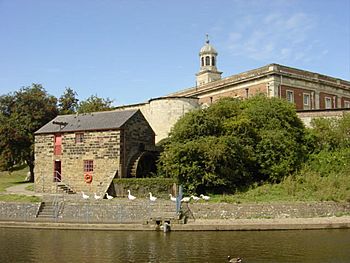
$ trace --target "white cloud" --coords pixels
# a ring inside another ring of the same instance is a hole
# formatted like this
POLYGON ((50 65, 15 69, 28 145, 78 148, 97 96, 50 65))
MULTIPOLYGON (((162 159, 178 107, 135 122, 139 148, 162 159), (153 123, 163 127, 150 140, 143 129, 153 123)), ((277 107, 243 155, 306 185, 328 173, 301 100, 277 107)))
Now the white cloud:
POLYGON ((306 13, 300 12, 288 12, 287 10, 283 12, 272 12, 254 17, 254 23, 251 15, 240 17, 238 21, 247 21, 247 23, 240 23, 232 28, 233 32, 229 33, 227 46, 233 55, 243 55, 259 61, 261 60, 268 63, 279 61, 286 61, 293 62, 310 60, 306 54, 305 49, 312 50, 309 46, 317 42, 310 36, 317 24, 316 18, 306 13))

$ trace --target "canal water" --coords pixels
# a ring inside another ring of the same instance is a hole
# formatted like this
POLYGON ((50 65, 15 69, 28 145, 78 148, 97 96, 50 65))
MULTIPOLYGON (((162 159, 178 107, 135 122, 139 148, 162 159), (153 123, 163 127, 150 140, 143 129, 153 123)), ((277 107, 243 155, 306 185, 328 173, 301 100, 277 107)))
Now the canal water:
POLYGON ((328 230, 286 231, 238 231, 216 232, 168 232, 170 233, 143 231, 93 231, 57 230, 15 229, 0 228, 0 263, 20 262, 31 263, 37 262, 60 263, 70 262, 79 263, 150 262, 163 262, 168 263, 175 262, 198 263, 207 262, 216 263, 227 262, 227 255, 243 257, 243 262, 324 262, 350 262, 350 229, 328 230))

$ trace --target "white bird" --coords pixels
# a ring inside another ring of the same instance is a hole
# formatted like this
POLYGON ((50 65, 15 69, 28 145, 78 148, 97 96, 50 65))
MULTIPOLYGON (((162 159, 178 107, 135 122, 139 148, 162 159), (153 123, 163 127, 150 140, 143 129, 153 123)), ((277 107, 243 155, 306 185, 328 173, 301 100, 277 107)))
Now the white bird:
POLYGON ((82 191, 82 193, 81 191, 83 199, 89 199, 89 196, 87 195, 82 191))
POLYGON ((137 198, 135 196, 131 195, 130 190, 126 190, 128 191, 128 199, 130 200, 134 200, 137 198))
POLYGON ((200 198, 196 196, 192 195, 191 194, 191 198, 195 201, 201 200, 200 199, 200 198))
POLYGON ((153 194, 150 192, 149 191, 150 198, 149 196, 150 201, 156 201, 157 197, 151 195, 153 194))
POLYGON ((95 193, 94 192, 94 197, 96 200, 101 199, 102 196, 100 194, 99 196, 95 193))
POLYGON ((190 201, 191 197, 184 197, 181 199, 181 203, 182 202, 188 203, 190 201))
POLYGON ((226 257, 228 258, 228 262, 231 263, 241 263, 242 262, 242 258, 238 257, 239 258, 231 258, 230 256, 226 257))
POLYGON ((176 202, 176 197, 173 197, 172 194, 169 194, 170 198, 171 201, 176 202))
POLYGON ((209 196, 206 196, 202 194, 199 196, 204 200, 208 201, 210 198, 209 196))
POLYGON ((106 192, 106 196, 108 200, 110 200, 114 198, 115 197, 111 196, 106 192))

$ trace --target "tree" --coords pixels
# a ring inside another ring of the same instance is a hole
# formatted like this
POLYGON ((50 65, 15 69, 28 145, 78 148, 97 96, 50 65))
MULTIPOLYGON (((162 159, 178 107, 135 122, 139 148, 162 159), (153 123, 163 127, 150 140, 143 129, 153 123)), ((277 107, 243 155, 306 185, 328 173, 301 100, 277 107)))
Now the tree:
POLYGON ((198 192, 202 191, 221 192, 234 191, 238 188, 245 187, 255 181, 259 182, 263 180, 278 181, 299 167, 303 160, 306 153, 304 145, 304 126, 296 114, 294 107, 284 100, 275 98, 266 98, 263 94, 244 101, 230 98, 223 99, 207 108, 193 111, 185 115, 175 124, 167 141, 164 146, 164 152, 160 155, 159 168, 160 173, 175 176, 188 192, 198 192))
POLYGON ((78 110, 77 108, 78 113, 85 113, 102 111, 106 111, 111 110, 113 109, 112 105, 113 101, 108 98, 106 99, 97 97, 96 95, 92 95, 86 100, 79 103, 78 110))
POLYGON ((57 107, 57 99, 50 95, 48 95, 44 88, 39 84, 32 84, 32 86, 23 88, 13 94, 4 95, 0 97, 0 157, 6 165, 6 168, 10 168, 16 164, 25 161, 29 167, 32 182, 34 179, 34 132, 56 116, 58 112, 57 107))
POLYGON ((77 94, 74 90, 68 87, 65 91, 63 95, 60 97, 58 103, 59 101, 58 107, 59 105, 59 114, 63 115, 66 114, 75 114, 78 107, 78 103, 79 99, 76 98, 77 94))

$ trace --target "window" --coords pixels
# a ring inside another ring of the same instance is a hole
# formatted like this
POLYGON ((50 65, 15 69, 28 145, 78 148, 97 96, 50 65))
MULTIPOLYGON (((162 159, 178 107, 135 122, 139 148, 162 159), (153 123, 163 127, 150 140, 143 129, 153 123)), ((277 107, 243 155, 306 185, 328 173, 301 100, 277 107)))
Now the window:
POLYGON ((286 93, 286 97, 288 102, 293 103, 294 103, 294 92, 289 90, 287 90, 286 93))
POLYGON ((215 57, 212 57, 212 66, 215 66, 215 57))
POLYGON ((75 136, 75 143, 83 143, 84 141, 84 133, 76 133, 75 136))
POLYGON ((210 57, 208 56, 207 55, 205 59, 206 59, 205 63, 206 61, 206 66, 209 66, 210 64, 210 57))
POLYGON ((84 172, 93 172, 93 160, 84 160, 84 172))
POLYGON ((310 94, 303 94, 303 102, 305 106, 310 106, 310 94))
POLYGON ((344 108, 350 108, 350 101, 344 101, 344 108))
POLYGON ((54 155, 61 155, 62 149, 62 138, 61 134, 55 134, 54 137, 54 155))
POLYGON ((204 57, 201 57, 201 65, 203 68, 204 64, 204 57))
POLYGON ((329 97, 325 97, 325 108, 327 109, 331 109, 332 107, 332 99, 329 97))

